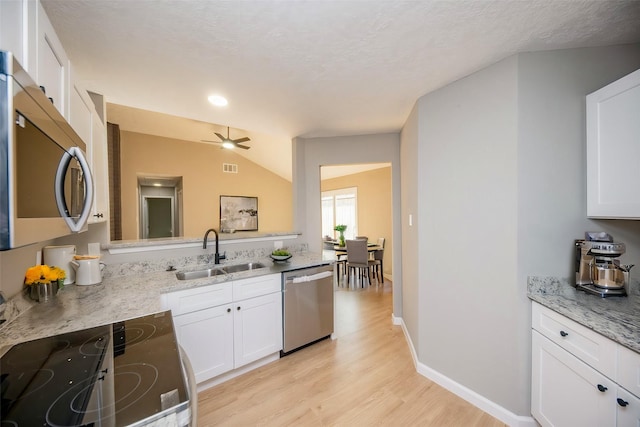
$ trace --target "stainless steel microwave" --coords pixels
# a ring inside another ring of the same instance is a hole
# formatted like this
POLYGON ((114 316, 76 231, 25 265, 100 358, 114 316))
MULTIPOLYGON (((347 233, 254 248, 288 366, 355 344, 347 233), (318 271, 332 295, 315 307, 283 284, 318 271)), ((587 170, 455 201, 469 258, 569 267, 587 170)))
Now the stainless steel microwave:
POLYGON ((9 52, 0 51, 0 250, 6 250, 85 230, 93 199, 93 182, 89 166, 85 157, 86 145, 47 97, 43 89, 36 85, 9 52))

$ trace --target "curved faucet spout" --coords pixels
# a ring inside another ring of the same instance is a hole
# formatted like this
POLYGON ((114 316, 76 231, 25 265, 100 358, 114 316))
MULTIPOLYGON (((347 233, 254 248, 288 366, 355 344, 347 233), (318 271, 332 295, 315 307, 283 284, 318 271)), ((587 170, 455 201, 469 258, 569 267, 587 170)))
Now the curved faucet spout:
POLYGON ((216 264, 220 264, 220 260, 225 259, 226 259, 226 254, 220 255, 219 252, 219 237, 218 233, 215 229, 211 228, 206 231, 203 240, 203 249, 207 249, 207 242, 209 233, 212 232, 215 234, 215 254, 214 263, 216 264))
POLYGON ((212 228, 210 229, 209 229, 205 232, 203 240, 203 249, 205 249, 207 248, 207 244, 208 236, 210 233, 210 232, 214 232, 216 237, 216 244, 218 241, 218 234, 216 230, 212 228))

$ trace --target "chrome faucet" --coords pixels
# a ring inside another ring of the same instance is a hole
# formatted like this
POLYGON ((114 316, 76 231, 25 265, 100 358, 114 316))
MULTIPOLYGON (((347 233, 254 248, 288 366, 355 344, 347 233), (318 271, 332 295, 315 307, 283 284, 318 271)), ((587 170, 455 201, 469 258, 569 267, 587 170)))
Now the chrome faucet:
POLYGON ((219 251, 219 237, 218 233, 215 229, 211 228, 206 231, 204 236, 203 243, 203 249, 207 249, 207 242, 208 236, 210 232, 214 232, 215 236, 215 248, 214 263, 219 265, 221 260, 226 259, 226 252, 220 256, 219 251))

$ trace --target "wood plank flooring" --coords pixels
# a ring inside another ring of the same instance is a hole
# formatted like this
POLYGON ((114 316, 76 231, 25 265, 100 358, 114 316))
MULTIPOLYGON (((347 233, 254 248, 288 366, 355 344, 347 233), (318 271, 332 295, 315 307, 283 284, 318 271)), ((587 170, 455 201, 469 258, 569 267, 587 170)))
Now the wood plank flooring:
POLYGON ((501 422, 417 373, 401 328, 391 323, 392 308, 391 283, 386 280, 384 285, 356 291, 339 290, 336 295, 336 340, 325 340, 222 384, 199 393, 198 405, 198 425, 202 427, 213 426, 466 426, 505 426, 501 422))

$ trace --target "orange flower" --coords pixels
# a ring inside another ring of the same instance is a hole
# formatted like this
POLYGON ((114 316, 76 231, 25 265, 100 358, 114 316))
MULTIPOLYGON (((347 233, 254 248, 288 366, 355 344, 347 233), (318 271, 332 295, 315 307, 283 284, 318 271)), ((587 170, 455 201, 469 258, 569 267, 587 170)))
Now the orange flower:
POLYGON ((65 271, 59 267, 43 265, 36 265, 28 269, 25 274, 25 279, 24 281, 25 285, 31 285, 41 283, 48 283, 56 281, 63 282, 66 277, 65 271))

